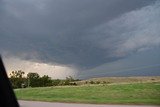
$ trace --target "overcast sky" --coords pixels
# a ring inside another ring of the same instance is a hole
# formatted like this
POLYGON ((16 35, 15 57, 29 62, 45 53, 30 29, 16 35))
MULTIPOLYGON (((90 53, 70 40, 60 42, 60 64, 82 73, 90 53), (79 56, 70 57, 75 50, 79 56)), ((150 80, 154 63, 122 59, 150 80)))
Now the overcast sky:
POLYGON ((118 76, 128 75, 128 71, 126 72, 127 67, 134 68, 138 66, 135 63, 139 62, 139 66, 137 71, 129 70, 133 76, 134 74, 141 75, 136 72, 142 71, 141 72, 146 70, 138 70, 144 66, 156 66, 156 73, 152 71, 152 67, 147 71, 147 75, 160 74, 160 61, 158 60, 160 52, 160 0, 0 0, 0 54, 2 54, 8 71, 21 69, 27 72, 38 72, 41 74, 47 74, 55 78, 63 78, 66 76, 70 75, 83 78, 92 77, 92 75, 103 76, 107 76, 107 72, 112 72, 112 76, 118 76), (118 69, 125 72, 117 73, 118 69), (130 66, 126 64, 130 62, 130 66), (126 62, 123 65, 122 62, 126 62))

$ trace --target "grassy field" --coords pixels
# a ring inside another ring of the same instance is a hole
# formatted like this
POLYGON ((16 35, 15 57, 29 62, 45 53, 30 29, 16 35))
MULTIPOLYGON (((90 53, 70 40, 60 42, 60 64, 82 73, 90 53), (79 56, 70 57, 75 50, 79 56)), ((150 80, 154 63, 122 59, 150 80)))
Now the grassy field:
POLYGON ((97 78, 93 78, 86 80, 79 81, 76 83, 80 85, 83 84, 90 83, 92 81, 95 83, 99 82, 102 83, 104 82, 108 84, 123 84, 128 83, 126 84, 131 83, 147 83, 160 82, 160 76, 147 76, 149 77, 145 76, 141 76, 137 77, 105 77, 97 78))
POLYGON ((86 103, 105 104, 153 104, 160 105, 160 82, 155 82, 153 83, 137 83, 123 84, 119 84, 101 85, 103 84, 97 85, 92 85, 72 86, 62 86, 54 87, 36 88, 16 89, 15 92, 18 99, 25 100, 32 100, 58 102, 63 102, 82 103, 86 103))

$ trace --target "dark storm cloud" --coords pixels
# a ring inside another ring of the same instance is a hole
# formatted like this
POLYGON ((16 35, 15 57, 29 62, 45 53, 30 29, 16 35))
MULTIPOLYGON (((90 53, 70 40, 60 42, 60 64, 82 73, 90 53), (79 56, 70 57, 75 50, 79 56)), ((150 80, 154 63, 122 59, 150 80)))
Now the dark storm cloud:
MULTIPOLYGON (((9 55, 17 56, 25 59, 29 59, 38 60, 47 63, 54 63, 66 65, 74 65, 81 68, 91 68, 102 64, 108 62, 116 60, 122 57, 125 57, 126 53, 130 52, 127 47, 128 43, 130 39, 137 40, 138 35, 136 39, 132 37, 128 39, 122 43, 118 43, 117 47, 117 41, 122 41, 123 37, 123 32, 119 31, 120 27, 114 23, 123 24, 119 23, 129 17, 125 16, 124 15, 124 19, 122 15, 131 11, 140 9, 145 6, 154 2, 150 0, 78 0, 26 0, 16 0, 12 1, 8 0, 2 0, 0 3, 0 37, 1 35, 0 44, 0 51, 3 53, 9 53, 9 55), (114 31, 121 36, 116 37, 112 32, 114 31), (121 38, 116 40, 115 38, 121 38), (111 49, 115 47, 115 49, 111 49)), ((123 26, 125 30, 126 34, 131 31, 127 29, 128 25, 127 21, 123 26)), ((137 47, 131 46, 131 48, 137 49, 137 47)), ((143 20, 139 16, 137 19, 143 20)), ((133 16, 135 14, 129 13, 133 16)), ((160 36, 154 36, 155 38, 160 36)), ((150 35, 147 40, 149 39, 150 35)), ((159 44, 159 42, 156 43, 159 44)))

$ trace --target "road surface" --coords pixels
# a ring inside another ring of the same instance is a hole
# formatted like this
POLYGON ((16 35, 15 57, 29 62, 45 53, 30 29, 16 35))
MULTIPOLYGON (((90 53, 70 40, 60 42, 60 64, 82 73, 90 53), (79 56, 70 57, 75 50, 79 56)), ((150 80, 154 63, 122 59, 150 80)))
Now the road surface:
POLYGON ((74 104, 68 103, 57 103, 53 102, 55 103, 50 102, 46 102, 34 101, 19 101, 20 107, 160 107, 160 106, 149 106, 145 105, 147 106, 143 105, 105 105, 91 104, 76 104, 72 103, 74 104))

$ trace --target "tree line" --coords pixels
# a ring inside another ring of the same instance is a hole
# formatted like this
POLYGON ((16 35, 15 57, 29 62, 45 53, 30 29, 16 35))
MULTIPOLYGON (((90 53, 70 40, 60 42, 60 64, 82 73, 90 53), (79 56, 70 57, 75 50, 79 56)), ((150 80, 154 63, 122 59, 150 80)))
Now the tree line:
POLYGON ((65 79, 61 80, 63 79, 53 79, 47 75, 40 76, 38 73, 32 72, 30 72, 26 75, 28 76, 25 76, 25 72, 21 70, 17 70, 19 71, 13 71, 8 75, 10 75, 9 77, 11 84, 13 88, 19 88, 34 87, 40 87, 55 86, 70 85, 77 85, 76 82, 77 80, 78 82, 78 78, 76 81, 73 77, 70 76, 65 79))

